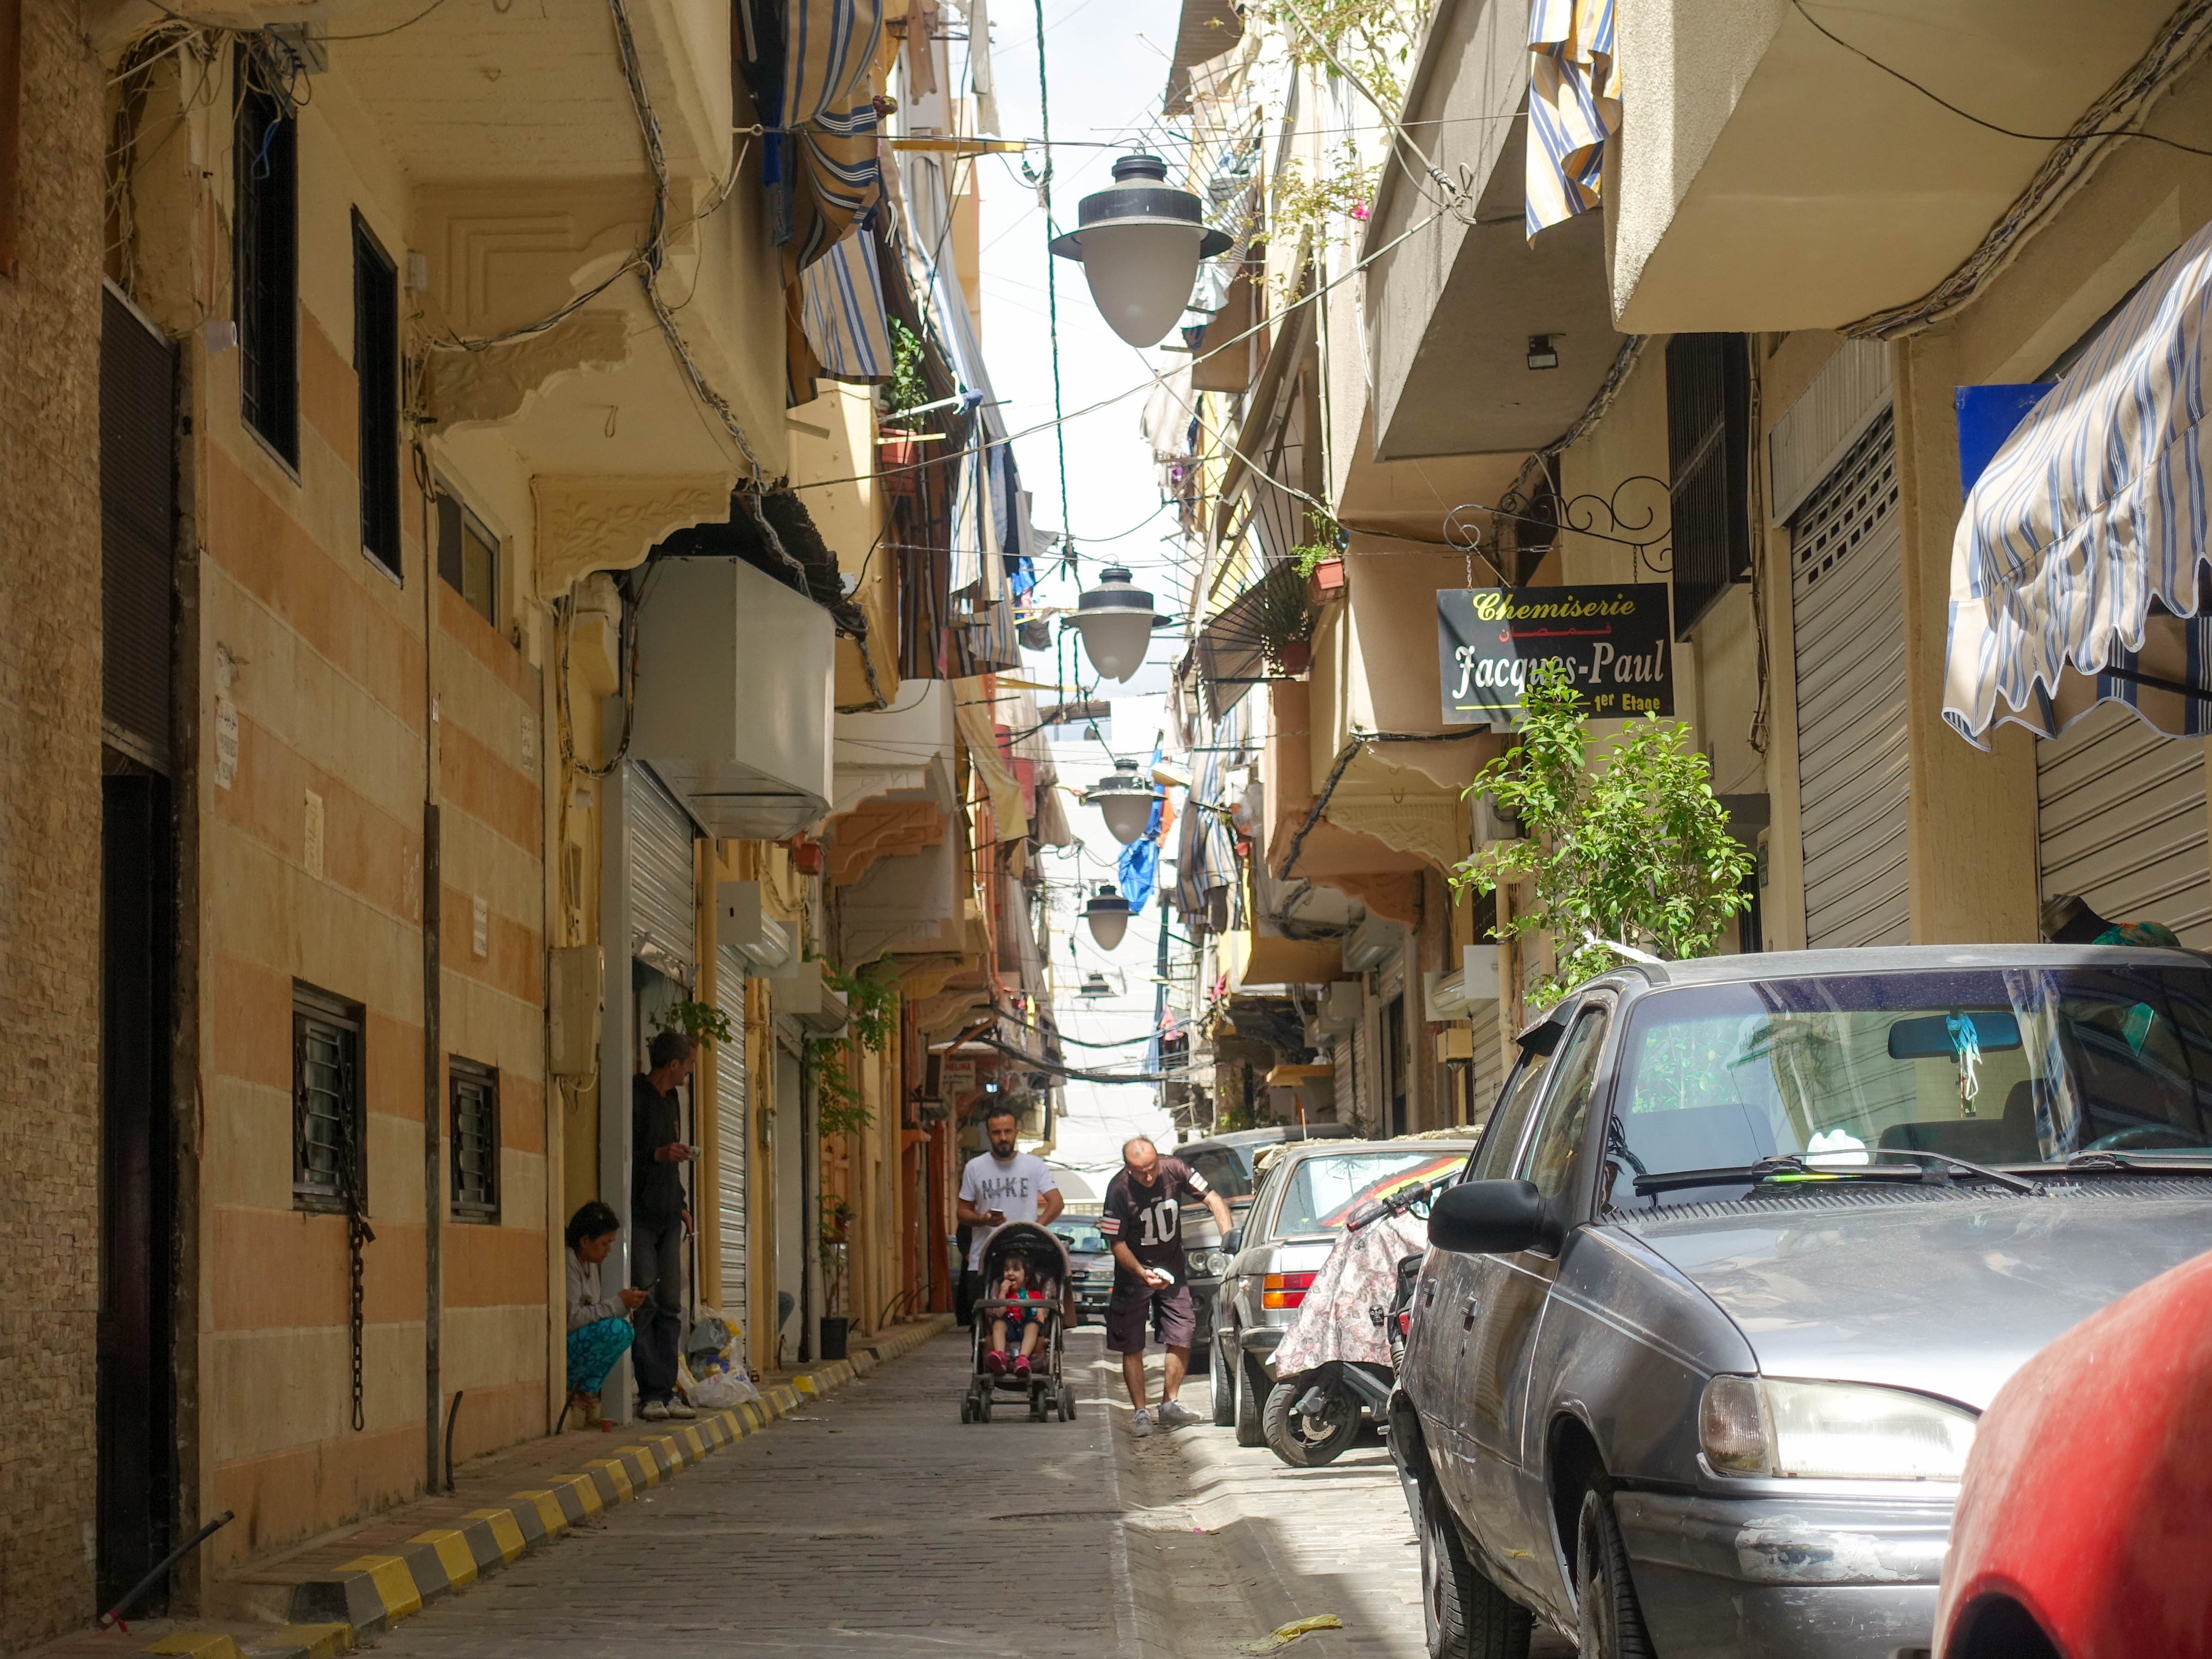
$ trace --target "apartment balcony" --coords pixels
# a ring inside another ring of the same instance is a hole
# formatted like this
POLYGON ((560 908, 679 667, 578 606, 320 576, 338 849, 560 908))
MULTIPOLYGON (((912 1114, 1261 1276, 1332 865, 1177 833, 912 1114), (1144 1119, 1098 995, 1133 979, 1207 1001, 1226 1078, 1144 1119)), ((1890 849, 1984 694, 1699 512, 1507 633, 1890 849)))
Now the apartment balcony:
POLYGON ((1608 172, 1611 305, 1621 329, 1639 333, 1836 328, 1924 295, 1967 258, 2027 185, 2052 147, 1990 131, 1982 121, 2032 134, 2063 134, 2139 58, 2173 9, 2166 1, 1943 0, 1882 9, 1811 3, 1809 15, 1847 45, 1828 38, 1788 0, 1721 5, 1711 0, 1617 0, 1615 15, 1624 107, 1619 173, 1608 172), (1979 119, 1969 119, 1936 101, 1939 95, 1979 119))
POLYGON ((1583 411, 1620 349, 1607 302, 1602 228, 1593 215, 1549 229, 1530 243, 1523 230, 1525 120, 1516 118, 1528 98, 1528 0, 1440 0, 1410 77, 1404 122, 1413 139, 1448 177, 1471 179, 1474 192, 1455 211, 1441 211, 1417 161, 1385 167, 1362 252, 1380 253, 1365 280, 1364 309, 1372 393, 1372 453, 1378 459, 1526 451, 1554 439, 1583 411), (1533 368, 1530 340, 1546 336, 1558 366, 1533 368))

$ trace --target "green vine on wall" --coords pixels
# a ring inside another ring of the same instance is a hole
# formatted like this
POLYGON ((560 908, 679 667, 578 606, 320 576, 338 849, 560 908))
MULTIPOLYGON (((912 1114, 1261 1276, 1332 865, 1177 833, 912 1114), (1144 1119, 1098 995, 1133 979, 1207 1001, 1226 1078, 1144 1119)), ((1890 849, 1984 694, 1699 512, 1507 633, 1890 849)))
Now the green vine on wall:
POLYGON ((823 1138, 856 1133, 872 1125, 873 1116, 851 1071, 849 1058, 854 1048, 879 1055, 886 1051, 897 1036, 899 992, 896 972, 888 959, 881 959, 849 975, 824 960, 820 965, 823 981, 847 1001, 849 1024, 842 1035, 809 1040, 808 1059, 817 1085, 817 1130, 823 1138))
POLYGON ((736 1041, 735 1032, 727 1014, 708 1002, 686 1000, 674 1005, 656 1018, 656 1030, 680 1030, 698 1045, 712 1047, 731 1044, 736 1041))

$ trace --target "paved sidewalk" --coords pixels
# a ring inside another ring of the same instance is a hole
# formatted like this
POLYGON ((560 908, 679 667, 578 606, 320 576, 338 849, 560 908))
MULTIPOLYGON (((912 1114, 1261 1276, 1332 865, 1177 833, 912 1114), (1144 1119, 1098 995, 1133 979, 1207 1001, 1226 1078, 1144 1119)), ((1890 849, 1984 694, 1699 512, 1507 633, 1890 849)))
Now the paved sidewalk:
POLYGON ((1080 1414, 1073 1424, 1032 1423, 1018 1406, 975 1426, 957 1420, 969 1347, 956 1332, 783 1419, 774 1434, 749 1438, 665 1486, 578 1528, 538 1553, 402 1626, 376 1645, 386 1659, 621 1659, 772 1655, 986 1656, 1015 1659, 1095 1659, 1128 1647, 1133 1624, 1103 1413, 1087 1371, 1077 1367, 1080 1414))

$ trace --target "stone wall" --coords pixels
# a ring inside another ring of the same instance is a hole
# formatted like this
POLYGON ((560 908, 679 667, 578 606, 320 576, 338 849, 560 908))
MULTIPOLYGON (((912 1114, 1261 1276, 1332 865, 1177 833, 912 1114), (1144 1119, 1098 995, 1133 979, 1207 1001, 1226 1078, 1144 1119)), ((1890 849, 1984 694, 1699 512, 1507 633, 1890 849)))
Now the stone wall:
POLYGON ((18 1431, 0 1446, 0 1650, 13 1650, 93 1616, 94 1319, 98 1285, 99 1115, 96 1062, 100 813, 100 532, 97 403, 100 292, 100 80, 97 64, 77 33, 75 7, 58 0, 22 0, 21 191, 17 270, 0 279, 0 1025, 8 1038, 0 1066, 0 1256, 9 1262, 9 1289, 0 1301, 0 1368, 18 1431))

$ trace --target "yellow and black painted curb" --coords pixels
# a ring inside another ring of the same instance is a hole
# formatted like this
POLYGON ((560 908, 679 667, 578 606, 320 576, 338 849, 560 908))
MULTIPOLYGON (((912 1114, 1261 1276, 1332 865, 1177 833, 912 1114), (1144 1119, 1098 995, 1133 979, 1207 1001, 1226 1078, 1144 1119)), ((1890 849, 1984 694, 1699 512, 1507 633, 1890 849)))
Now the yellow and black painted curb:
POLYGON ((495 1571, 589 1516, 623 1503, 708 1455, 918 1346, 951 1324, 951 1316, 940 1316, 872 1340, 847 1359, 825 1363, 762 1390, 760 1401, 688 1421, 641 1425, 650 1431, 584 1462, 577 1473, 557 1475, 457 1520, 293 1584, 289 1623, 243 1640, 228 1633, 175 1631, 139 1651, 205 1659, 331 1659, 488 1572, 495 1571))

